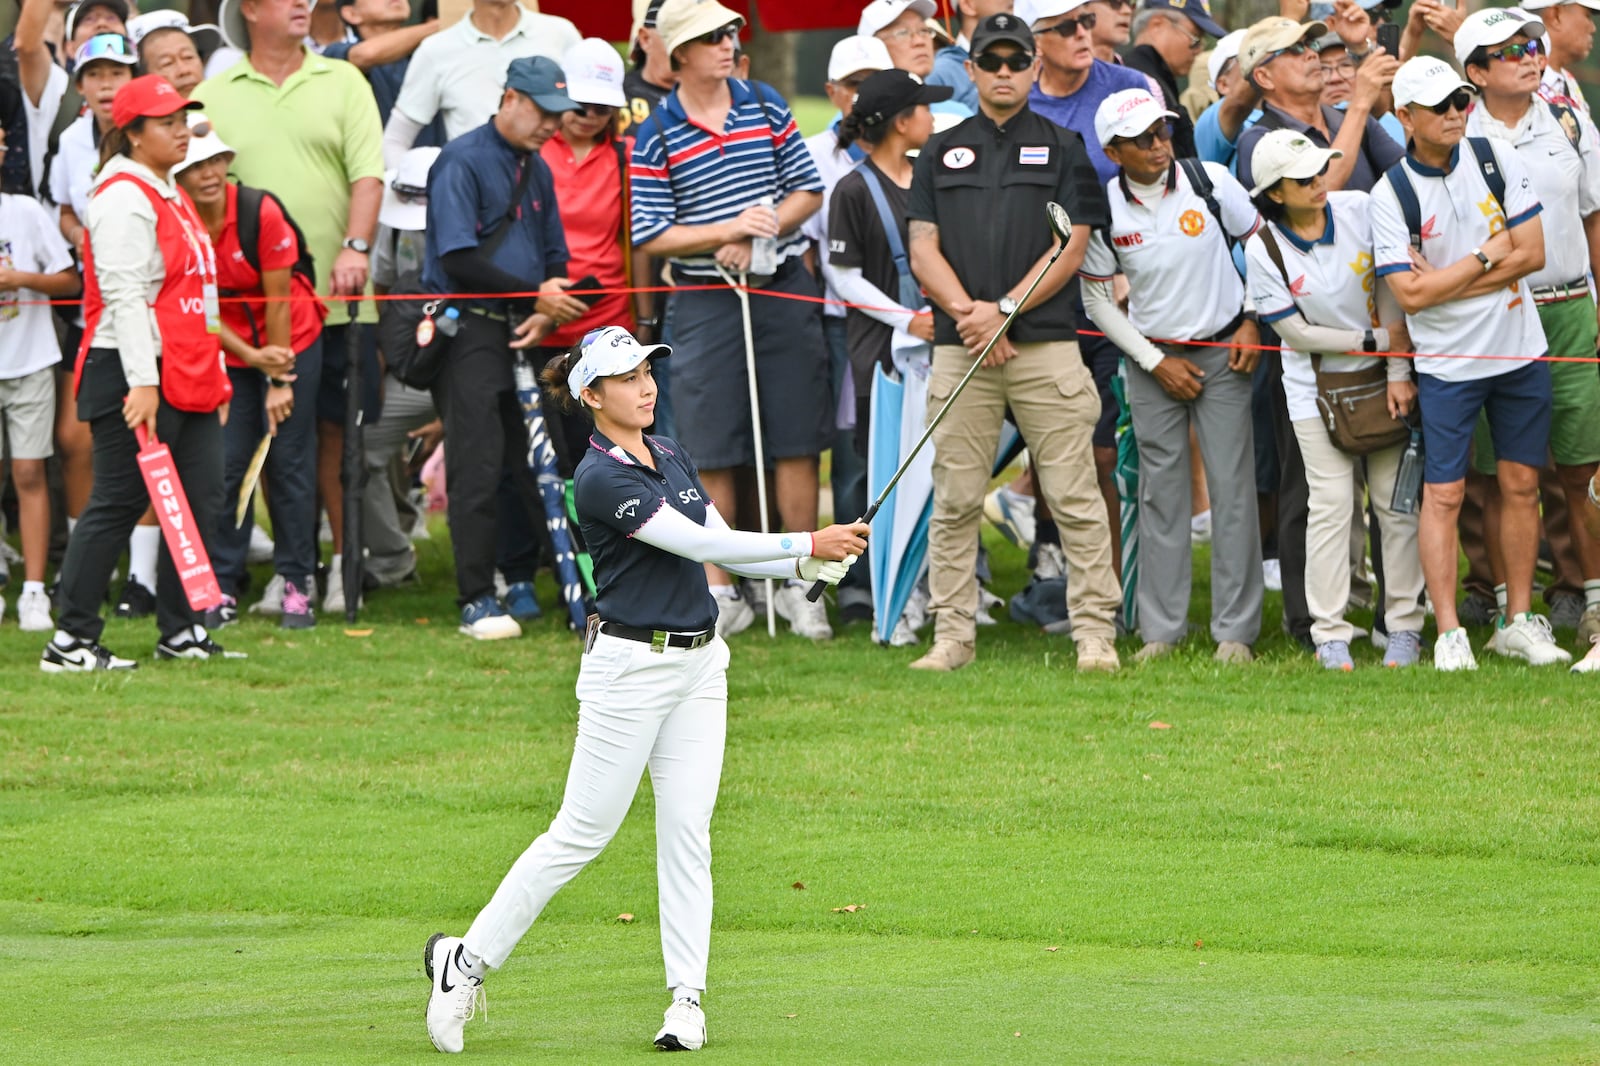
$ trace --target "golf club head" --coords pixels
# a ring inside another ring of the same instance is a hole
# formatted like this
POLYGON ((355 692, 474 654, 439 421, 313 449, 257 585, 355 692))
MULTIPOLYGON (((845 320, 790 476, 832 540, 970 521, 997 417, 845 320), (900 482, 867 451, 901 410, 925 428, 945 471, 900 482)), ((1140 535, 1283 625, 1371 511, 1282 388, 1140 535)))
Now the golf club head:
POLYGON ((1071 234, 1072 221, 1068 212, 1059 202, 1049 201, 1046 206, 1046 211, 1049 223, 1059 242, 1064 245, 1069 241, 1071 234))

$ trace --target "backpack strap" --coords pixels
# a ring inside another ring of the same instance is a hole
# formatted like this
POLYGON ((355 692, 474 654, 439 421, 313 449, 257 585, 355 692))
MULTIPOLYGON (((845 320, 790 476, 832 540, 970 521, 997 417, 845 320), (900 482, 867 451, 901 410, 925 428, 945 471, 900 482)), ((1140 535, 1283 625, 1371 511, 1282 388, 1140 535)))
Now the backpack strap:
POLYGON ((621 138, 614 135, 611 144, 617 160, 622 201, 622 220, 620 237, 625 278, 625 285, 631 289, 634 285, 632 249, 631 242, 631 193, 629 177, 629 160, 625 144, 621 138))
POLYGON ((261 228, 261 214, 266 194, 260 188, 238 185, 237 190, 237 224, 239 244, 246 263, 259 275, 260 271, 259 247, 261 228))
POLYGON ((1412 248, 1421 251, 1421 206, 1404 160, 1403 159, 1391 167, 1385 174, 1402 212, 1412 248))
POLYGON ((1546 99, 1546 105, 1565 134, 1573 150, 1581 155, 1581 128, 1575 109, 1567 103, 1546 99))
POLYGON ((897 221, 888 204, 886 195, 875 171, 864 160, 854 168, 860 173, 871 196, 885 234, 891 255, 903 288, 905 280, 913 277, 907 251, 900 237, 897 221))
POLYGON ((1480 167, 1484 180, 1504 215, 1509 219, 1509 214, 1505 208, 1505 178, 1491 144, 1486 138, 1469 136, 1466 140, 1480 167))
POLYGON ((1214 183, 1200 160, 1192 158, 1183 158, 1176 160, 1195 193, 1202 198, 1208 211, 1217 223, 1227 243, 1230 247, 1241 239, 1239 235, 1232 234, 1224 221, 1220 205, 1216 196, 1214 183))

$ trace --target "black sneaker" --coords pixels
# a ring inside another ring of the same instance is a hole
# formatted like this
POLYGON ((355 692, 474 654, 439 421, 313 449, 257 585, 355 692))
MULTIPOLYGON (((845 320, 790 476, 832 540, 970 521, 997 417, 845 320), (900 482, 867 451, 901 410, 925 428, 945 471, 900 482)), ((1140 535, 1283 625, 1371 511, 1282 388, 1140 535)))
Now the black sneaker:
POLYGON ((157 659, 245 659, 247 655, 241 652, 229 652, 211 639, 202 626, 191 626, 159 641, 155 649, 157 659))
POLYGON ((121 618, 136 619, 148 617, 155 611, 155 594, 133 578, 129 578, 115 607, 115 616, 121 618))
POLYGON ((60 633, 47 644, 41 657, 40 667, 43 672, 52 673, 83 672, 102 670, 135 670, 139 664, 135 661, 120 658, 94 640, 70 639, 63 643, 60 633))
POLYGON ((221 602, 216 606, 205 611, 203 618, 203 625, 209 630, 219 630, 236 622, 238 617, 238 610, 236 598, 224 594, 221 602))

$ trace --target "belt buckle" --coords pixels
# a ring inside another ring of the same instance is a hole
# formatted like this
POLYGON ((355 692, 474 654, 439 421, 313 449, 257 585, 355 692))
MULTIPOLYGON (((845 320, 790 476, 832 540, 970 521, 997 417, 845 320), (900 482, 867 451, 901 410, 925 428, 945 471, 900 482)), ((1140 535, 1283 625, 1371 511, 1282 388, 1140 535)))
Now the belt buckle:
POLYGON ((668 644, 668 634, 664 631, 653 631, 650 643, 650 649, 652 653, 663 654, 668 644))
POLYGON ((690 646, 690 650, 698 649, 709 643, 711 636, 714 631, 698 633, 692 640, 690 646))

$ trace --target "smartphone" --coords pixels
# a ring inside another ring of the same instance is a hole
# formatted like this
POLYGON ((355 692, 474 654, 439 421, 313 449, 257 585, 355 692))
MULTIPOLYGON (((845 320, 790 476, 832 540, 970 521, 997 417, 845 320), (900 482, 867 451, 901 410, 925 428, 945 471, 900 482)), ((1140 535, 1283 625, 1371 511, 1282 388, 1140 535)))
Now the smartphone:
POLYGON ((1376 27, 1376 42, 1388 56, 1398 57, 1402 30, 1400 26, 1391 22, 1383 22, 1376 27))
POLYGON ((598 279, 592 274, 585 276, 574 283, 565 290, 567 294, 571 295, 592 307, 605 295, 589 292, 602 287, 598 279))

